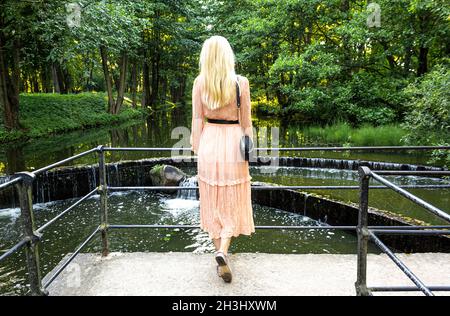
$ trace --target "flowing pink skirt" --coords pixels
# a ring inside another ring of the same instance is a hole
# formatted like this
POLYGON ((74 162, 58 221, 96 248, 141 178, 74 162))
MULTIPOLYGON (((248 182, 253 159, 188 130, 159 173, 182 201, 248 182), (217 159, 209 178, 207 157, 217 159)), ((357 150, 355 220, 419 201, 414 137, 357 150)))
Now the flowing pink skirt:
POLYGON ((198 177, 200 200, 200 212, 201 228, 208 233, 211 239, 236 237, 240 235, 250 235, 255 232, 251 195, 251 177, 249 173, 249 164, 241 158, 239 143, 243 133, 240 125, 231 125, 206 123, 201 135, 198 153, 198 177))

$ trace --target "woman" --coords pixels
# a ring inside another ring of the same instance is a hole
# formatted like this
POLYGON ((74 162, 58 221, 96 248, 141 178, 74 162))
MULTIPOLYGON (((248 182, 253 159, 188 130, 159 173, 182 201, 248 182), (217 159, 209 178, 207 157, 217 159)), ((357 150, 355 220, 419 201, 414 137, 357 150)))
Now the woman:
POLYGON ((232 275, 227 256, 232 237, 237 237, 241 235, 250 235, 255 232, 251 199, 251 181, 248 162, 243 159, 240 150, 240 140, 243 135, 253 136, 251 117, 250 92, 248 79, 235 74, 235 59, 233 51, 227 40, 220 36, 214 36, 205 41, 200 57, 200 74, 194 81, 192 101, 193 110, 191 142, 193 152, 198 155, 198 177, 200 200, 200 212, 201 228, 208 233, 216 248, 215 258, 218 264, 217 269, 218 275, 227 283, 231 282, 232 275), (239 111, 237 104, 238 96, 241 101, 241 106, 239 111), (241 91, 239 97, 237 91, 241 91))

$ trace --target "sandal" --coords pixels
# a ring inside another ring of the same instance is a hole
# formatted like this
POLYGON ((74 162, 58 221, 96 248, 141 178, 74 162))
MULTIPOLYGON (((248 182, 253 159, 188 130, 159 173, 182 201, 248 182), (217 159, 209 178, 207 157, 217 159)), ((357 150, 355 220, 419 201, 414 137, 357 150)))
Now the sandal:
POLYGON ((217 265, 216 269, 217 271, 217 275, 220 277, 222 277, 223 273, 221 266, 217 265))
POLYGON ((217 268, 218 274, 226 283, 230 283, 232 280, 232 273, 230 268, 228 262, 227 258, 224 253, 220 252, 217 252, 215 257, 217 264, 218 262, 218 266, 217 268), (222 270, 222 273, 220 274, 219 270, 222 270))

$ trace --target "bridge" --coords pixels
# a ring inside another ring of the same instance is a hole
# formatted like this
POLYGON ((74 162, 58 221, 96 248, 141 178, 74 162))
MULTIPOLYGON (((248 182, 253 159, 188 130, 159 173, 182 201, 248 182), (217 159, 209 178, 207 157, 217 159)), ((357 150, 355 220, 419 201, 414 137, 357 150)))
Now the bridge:
MULTIPOLYGON (((359 186, 350 189, 359 189, 359 217, 358 226, 258 226, 259 230, 287 229, 298 230, 343 230, 356 232, 358 238, 357 255, 294 255, 236 254, 232 256, 232 263, 235 267, 237 281, 230 286, 219 285, 211 287, 216 272, 209 269, 211 256, 183 253, 111 254, 109 247, 109 231, 121 229, 191 229, 199 227, 186 225, 124 225, 120 223, 110 223, 108 219, 108 193, 113 191, 136 190, 151 191, 180 190, 180 187, 113 187, 107 184, 105 153, 117 151, 141 151, 145 152, 166 151, 187 151, 183 148, 113 148, 100 146, 35 171, 17 173, 12 180, 0 185, 0 191, 15 185, 18 192, 23 226, 23 239, 0 256, 0 263, 25 247, 31 295, 167 295, 354 295, 365 296, 381 293, 403 292, 412 293, 421 292, 429 297, 437 293, 450 292, 450 287, 440 282, 450 282, 442 277, 450 276, 448 263, 450 258, 448 254, 424 254, 404 255, 396 254, 383 243, 379 236, 385 235, 450 236, 450 225, 432 226, 368 226, 368 213, 369 179, 373 180, 420 206, 426 211, 450 224, 450 215, 384 178, 385 175, 450 176, 450 171, 374 171, 364 166, 359 167, 359 186), (40 228, 35 227, 33 208, 32 185, 37 175, 91 154, 98 156, 100 185, 40 228), (48 228, 86 200, 96 194, 100 195, 100 212, 101 221, 98 226, 74 252, 70 254, 48 275, 42 278, 40 269, 39 246, 43 235, 48 228), (97 236, 102 236, 102 255, 81 254, 84 248, 97 236), (368 255, 368 241, 374 243, 384 255, 368 255), (381 285, 367 285, 376 283, 381 285)), ((450 146, 430 147, 356 147, 259 149, 255 150, 294 151, 321 150, 344 151, 383 150, 449 150, 450 146)), ((308 189, 308 187, 284 186, 253 186, 252 190, 308 189)), ((181 189, 198 190, 194 187, 181 189)))

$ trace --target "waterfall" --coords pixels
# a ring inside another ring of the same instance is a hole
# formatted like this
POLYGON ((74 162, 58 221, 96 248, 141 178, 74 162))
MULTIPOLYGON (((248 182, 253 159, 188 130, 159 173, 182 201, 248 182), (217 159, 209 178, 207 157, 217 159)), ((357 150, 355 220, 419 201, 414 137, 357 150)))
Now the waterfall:
POLYGON ((92 166, 90 172, 88 172, 89 192, 90 191, 94 190, 97 186, 96 174, 96 170, 94 166, 92 166))
POLYGON ((115 186, 119 187, 121 182, 120 179, 119 167, 118 163, 113 164, 116 176, 115 182, 115 186))
MULTIPOLYGON (((179 190, 177 194, 177 199, 193 200, 197 200, 197 190, 179 190)), ((194 176, 195 177, 186 178, 180 183, 180 187, 189 188, 195 187, 198 185, 197 180, 198 179, 194 176)))

